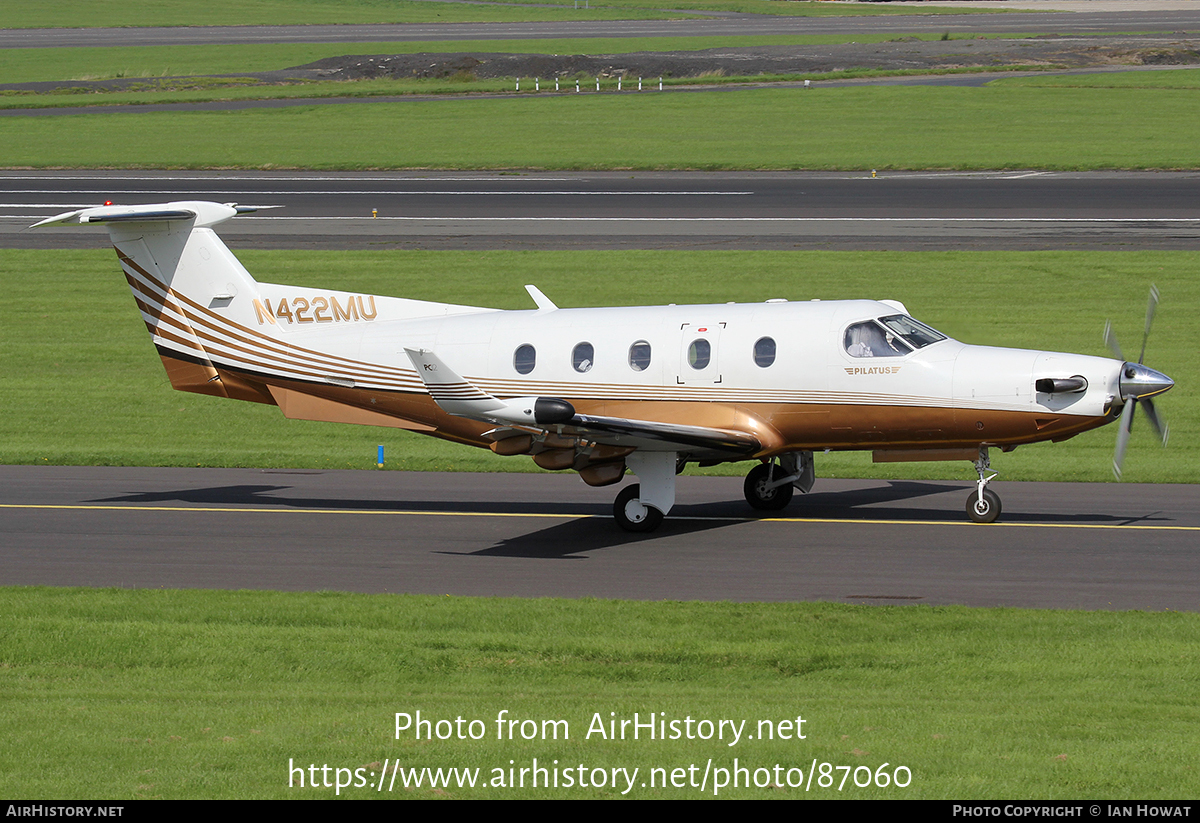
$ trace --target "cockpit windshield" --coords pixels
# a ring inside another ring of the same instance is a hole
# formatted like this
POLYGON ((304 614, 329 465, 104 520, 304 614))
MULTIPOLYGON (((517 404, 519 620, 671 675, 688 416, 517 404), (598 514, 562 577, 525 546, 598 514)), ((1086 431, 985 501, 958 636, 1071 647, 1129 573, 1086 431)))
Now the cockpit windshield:
POLYGON ((851 325, 847 328, 844 339, 844 346, 847 353, 854 357, 901 357, 912 353, 916 349, 944 340, 946 336, 906 315, 893 315, 851 325))
POLYGON ((946 336, 906 315, 892 315, 879 318, 879 322, 902 338, 917 349, 947 339, 946 336))

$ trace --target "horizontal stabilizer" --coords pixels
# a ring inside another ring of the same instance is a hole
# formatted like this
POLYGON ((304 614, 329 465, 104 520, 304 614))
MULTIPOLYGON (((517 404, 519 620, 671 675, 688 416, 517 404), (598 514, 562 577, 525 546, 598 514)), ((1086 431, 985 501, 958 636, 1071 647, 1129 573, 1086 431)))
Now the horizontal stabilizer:
POLYGON ((35 223, 31 229, 49 225, 75 225, 146 222, 150 223, 194 220, 194 226, 198 228, 214 226, 237 215, 276 206, 239 206, 235 204, 221 204, 204 201, 180 201, 167 203, 127 206, 108 205, 81 209, 57 215, 35 223))

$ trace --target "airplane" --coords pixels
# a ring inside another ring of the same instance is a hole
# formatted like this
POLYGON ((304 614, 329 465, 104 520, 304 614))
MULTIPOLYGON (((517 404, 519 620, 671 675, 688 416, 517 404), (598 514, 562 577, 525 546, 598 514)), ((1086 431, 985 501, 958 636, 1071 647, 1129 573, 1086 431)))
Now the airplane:
POLYGON ((214 232, 213 226, 264 207, 181 200, 161 204, 83 208, 45 219, 33 226, 103 224, 174 389, 278 406, 286 418, 396 427, 490 450, 501 455, 527 455, 544 470, 574 469, 592 487, 618 484, 629 470, 639 480, 617 494, 612 512, 620 527, 633 533, 654 531, 675 504, 676 476, 689 463, 754 462, 744 482, 745 499, 757 511, 779 511, 815 484, 814 452, 870 449, 875 462, 967 460, 979 477, 965 504, 969 520, 990 524, 1002 513, 988 451, 1042 441, 1060 441, 1120 419, 1114 467, 1118 477, 1138 404, 1165 444, 1168 432, 1151 399, 1174 386, 1171 378, 1142 364, 1158 291, 1152 290, 1141 357, 1127 362, 1109 327, 1104 335, 1116 358, 962 344, 913 318, 898 300, 852 300, 562 309, 533 285, 525 286, 536 308, 517 311, 256 282, 214 232))

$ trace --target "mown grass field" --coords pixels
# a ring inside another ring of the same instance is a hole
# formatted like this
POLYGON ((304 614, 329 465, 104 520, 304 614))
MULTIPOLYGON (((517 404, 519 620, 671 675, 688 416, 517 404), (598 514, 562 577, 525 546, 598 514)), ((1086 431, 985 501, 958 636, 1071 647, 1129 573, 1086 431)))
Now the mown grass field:
POLYGON ((1066 89, 994 85, 980 88, 882 87, 778 89, 523 96, 510 99, 456 99, 212 112, 94 113, 8 119, 0 152, 0 166, 35 167, 299 168, 706 169, 1006 169, 1193 168, 1200 165, 1200 145, 1191 136, 1200 131, 1200 110, 1190 89, 1066 89), (104 135, 104 140, 79 140, 83 133, 104 135))
POLYGON ((12 798, 333 798, 335 788, 289 788, 289 762, 376 773, 341 796, 411 798, 619 797, 625 788, 520 788, 396 787, 384 796, 375 789, 384 759, 411 768, 478 768, 484 781, 531 765, 640 770, 629 798, 733 798, 1176 799, 1193 797, 1200 788, 1197 742, 1200 622, 1198 615, 802 604, 650 603, 586 600, 513 600, 317 593, 0 589, 0 791, 12 798), (608 740, 588 731, 594 720, 630 719, 747 721, 739 743, 726 739, 608 740), (412 729, 395 734, 397 711, 427 719, 482 721, 485 739, 416 740, 412 729), (495 718, 506 709, 506 720, 566 720, 567 739, 495 740, 495 718), (706 766, 731 770, 735 760, 749 771, 740 788, 698 788, 706 766), (806 739, 759 739, 759 721, 794 721, 806 739), (860 787, 885 764, 889 775, 906 766, 912 776, 908 787, 860 787), (681 788, 650 787, 649 770, 692 767, 681 788), (821 763, 858 770, 837 790, 845 772, 829 769, 834 785, 820 786, 821 763), (807 791, 802 788, 815 761, 818 772, 807 791))
MULTIPOLYGON (((1138 350, 1149 285, 1156 282, 1163 296, 1146 362, 1172 376, 1179 384, 1158 404, 1173 433, 1168 449, 1160 448, 1147 426, 1136 426, 1124 476, 1134 482, 1197 482, 1200 478, 1200 413, 1195 402, 1200 366, 1191 355, 1190 308, 1200 303, 1200 254, 1189 252, 890 253, 878 252, 429 252, 415 251, 301 252, 250 251, 239 255, 259 280, 515 309, 533 308, 522 286, 533 282, 563 307, 789 299, 867 297, 900 299, 920 319, 965 342, 1108 355, 1101 340, 1104 320, 1111 317, 1127 352, 1138 350)), ((372 468, 378 443, 387 445, 388 468, 412 470, 535 471, 532 462, 390 429, 284 420, 276 408, 172 391, 110 250, 89 251, 0 251, 0 271, 10 295, 0 306, 0 357, 6 365, 6 414, 0 417, 0 463, 372 468)), ((1116 431, 1109 426, 1060 444, 1027 446, 994 460, 1006 480, 1110 481, 1116 431)), ((940 463, 872 465, 869 453, 820 455, 818 476, 964 479, 970 472, 966 465, 940 463)), ((734 464, 724 471, 742 475, 745 464, 734 464)))
POLYGON ((1200 69, 1189 68, 1136 71, 1122 71, 1091 74, 1012 78, 993 81, 999 85, 1044 88, 1112 89, 1142 88, 1147 89, 1200 89, 1200 69))

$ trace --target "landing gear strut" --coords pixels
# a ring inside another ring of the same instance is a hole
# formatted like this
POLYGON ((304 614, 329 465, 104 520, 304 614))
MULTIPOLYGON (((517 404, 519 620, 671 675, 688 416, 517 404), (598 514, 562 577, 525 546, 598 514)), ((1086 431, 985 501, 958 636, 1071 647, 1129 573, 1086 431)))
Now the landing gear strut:
POLYGON ((974 466, 979 476, 977 483, 977 489, 967 498, 966 509, 969 518, 973 521, 979 523, 992 523, 998 518, 1001 512, 1001 502, 999 496, 993 491, 987 488, 987 484, 999 474, 990 469, 990 461, 987 447, 981 447, 978 458, 975 462, 974 466), (986 476, 990 470, 991 474, 986 476))
POLYGON ((642 482, 623 488, 614 502, 614 517, 618 525, 626 531, 644 533, 656 530, 675 503, 676 472, 678 457, 675 452, 658 452, 638 450, 626 457, 626 465, 642 482))

